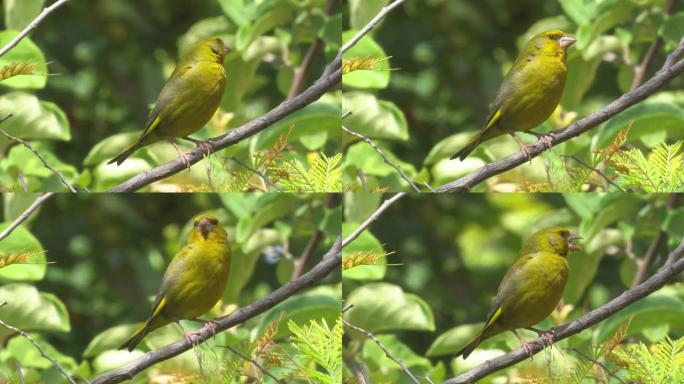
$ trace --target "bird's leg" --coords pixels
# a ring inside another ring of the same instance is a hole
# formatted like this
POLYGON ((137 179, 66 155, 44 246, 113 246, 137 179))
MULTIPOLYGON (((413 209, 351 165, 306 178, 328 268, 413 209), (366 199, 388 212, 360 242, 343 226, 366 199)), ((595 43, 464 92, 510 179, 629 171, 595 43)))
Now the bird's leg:
POLYGON ((186 329, 181 323, 179 320, 175 321, 175 322, 180 328, 183 333, 186 340, 193 348, 197 345, 193 339, 193 337, 198 335, 198 332, 191 332, 186 329))
POLYGON ((549 330, 543 330, 532 327, 526 327, 528 328, 524 328, 539 334, 538 335, 542 340, 543 344, 547 346, 551 346, 553 343, 555 339, 555 332, 553 329, 549 330))
MULTIPOLYGON (((199 322, 203 323, 203 327, 207 327, 211 332, 213 336, 215 336, 218 325, 218 323, 214 320, 203 320, 195 318, 189 320, 199 322)), ((197 334, 201 333, 198 331, 199 332, 194 332, 197 334)))
POLYGON ((209 155, 213 154, 215 150, 213 144, 209 141, 203 141, 194 139, 188 136, 184 137, 183 138, 183 139, 191 142, 195 144, 195 145, 203 148, 207 155, 209 155))
POLYGON ((173 146, 179 155, 179 157, 188 170, 189 172, 191 164, 186 154, 181 151, 183 150, 181 150, 173 139, 168 139, 169 143, 173 146))
POLYGON ((520 140, 513 132, 509 132, 509 134, 516 142, 519 146, 521 151, 529 161, 531 165, 532 159, 527 146, 523 143, 520 140))
POLYGON ((533 352, 531 347, 531 343, 529 343, 522 338, 517 332, 515 329, 510 330, 513 332, 518 339, 522 345, 522 347, 531 359, 533 356, 533 352))
POLYGON ((526 132, 528 133, 535 136, 540 140, 541 140, 546 148, 551 149, 553 146, 553 141, 556 137, 551 133, 539 133, 531 131, 526 132))

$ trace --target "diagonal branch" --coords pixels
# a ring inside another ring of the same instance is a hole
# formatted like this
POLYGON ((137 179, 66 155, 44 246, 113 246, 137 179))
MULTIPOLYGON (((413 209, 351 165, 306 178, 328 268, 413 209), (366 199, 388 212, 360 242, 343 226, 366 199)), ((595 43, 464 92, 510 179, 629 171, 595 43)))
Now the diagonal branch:
MULTIPOLYGON (((684 37, 682 37, 678 47, 666 60, 662 68, 650 79, 642 85, 623 95, 602 109, 562 129, 551 132, 552 138, 550 143, 555 146, 594 128, 626 109, 642 101, 653 94, 665 85, 684 72, 684 60, 682 56, 684 52, 684 37)), ((469 174, 456 180, 437 188, 436 192, 445 192, 466 191, 478 184, 496 175, 512 169, 528 161, 532 157, 537 157, 548 147, 540 140, 528 147, 530 158, 519 152, 515 153, 504 158, 485 165, 469 174)))
POLYGON ((54 192, 49 192, 40 196, 20 215, 6 228, 0 233, 0 241, 1 241, 11 234, 18 226, 29 218, 33 212, 37 209, 46 201, 56 193, 54 192))
POLYGON ((396 0, 388 5, 382 8, 376 16, 350 40, 341 47, 340 51, 340 55, 348 50, 352 47, 364 36, 377 26, 379 23, 386 15, 397 7, 403 4, 405 0, 396 0))
POLYGON ((25 37, 33 30, 37 27, 40 22, 52 12, 70 0, 58 0, 50 6, 43 9, 39 15, 33 20, 16 36, 13 39, 0 49, 0 57, 7 53, 13 48, 25 37))
MULTIPOLYGON (((325 93, 341 81, 341 60, 336 59, 326 67, 330 74, 325 74, 306 90, 294 98, 283 102, 267 113, 227 133, 208 140, 214 152, 231 146, 267 128, 283 118, 317 100, 325 93)), ((152 183, 187 169, 188 163, 184 163, 181 159, 176 159, 146 172, 141 173, 115 187, 111 188, 108 192, 132 192, 152 183)), ((186 154, 189 164, 194 164, 201 160, 208 155, 206 146, 198 146, 196 149, 186 154)))
MULTIPOLYGON (((284 285, 265 297, 251 304, 241 308, 226 316, 214 320, 216 333, 224 331, 244 322, 264 312, 309 286, 322 279, 341 266, 341 237, 338 236, 331 248, 323 257, 321 261, 308 272, 284 285)), ((92 379, 91 384, 116 383, 131 379, 138 373, 155 364, 178 355, 192 348, 191 344, 184 338, 178 341, 156 350, 149 352, 119 368, 104 373, 92 379)), ((213 330, 205 326, 198 331, 198 338, 194 339, 197 345, 211 338, 215 334, 213 330)))
MULTIPOLYGON (((606 304, 583 315, 568 324, 551 329, 554 335, 553 342, 557 342, 580 332, 604 320, 628 306, 644 298, 662 287, 671 279, 684 270, 684 237, 675 250, 671 252, 669 257, 673 262, 665 265, 646 281, 624 292, 606 304)), ((515 350, 485 362, 485 363, 455 377, 442 382, 442 384, 459 384, 472 383, 491 374, 529 358, 528 354, 522 347, 515 350)), ((548 340, 541 337, 529 344, 532 355, 541 352, 548 340)))
MULTIPOLYGON (((630 89, 633 89, 642 84, 646 76, 647 71, 650 65, 655 58, 663 43, 663 37, 659 34, 650 45, 643 60, 635 69, 635 74, 630 89)), ((677 0, 669 0, 667 4, 664 7, 664 15, 673 15, 677 0)))
POLYGON ((371 214, 367 219, 342 241, 342 248, 346 247, 350 243, 355 239, 383 214, 391 205, 395 203, 408 193, 402 192, 394 195, 390 198, 384 201, 376 211, 371 214))
MULTIPOLYGON (((20 144, 27 148, 30 151, 40 160, 43 166, 55 174, 62 184, 66 186, 69 191, 73 193, 77 193, 78 192, 75 187, 71 185, 64 175, 58 170, 49 164, 45 158, 36 150, 33 147, 30 143, 19 138, 13 136, 0 128, 0 133, 6 137, 10 140, 20 144)), ((12 116, 12 113, 0 118, 0 123, 1 123, 12 116)))

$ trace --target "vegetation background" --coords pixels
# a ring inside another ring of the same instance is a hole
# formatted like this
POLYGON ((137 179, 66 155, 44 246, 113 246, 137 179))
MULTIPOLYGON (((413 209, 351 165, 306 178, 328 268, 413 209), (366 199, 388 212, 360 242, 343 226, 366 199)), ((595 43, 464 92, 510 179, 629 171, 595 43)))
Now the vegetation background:
MULTIPOLYGON (((346 60, 363 68, 362 61, 390 58, 374 64, 370 70, 357 70, 343 75, 344 98, 343 111, 353 113, 343 121, 345 127, 369 137, 414 180, 428 183, 434 188, 517 151, 519 146, 508 136, 484 143, 463 162, 447 160, 481 128, 504 75, 518 54, 520 47, 533 35, 544 30, 559 28, 576 36, 579 41, 568 50, 568 78, 560 107, 536 132, 545 132, 562 127, 602 108, 632 88, 635 72, 655 39, 662 39, 646 73, 646 80, 662 65, 667 53, 672 52, 684 34, 684 4, 677 0, 524 0, 520 1, 488 0, 474 2, 463 0, 405 1, 344 56, 346 60)), ((477 187, 476 191, 545 191, 626 190, 661 192, 684 190, 681 143, 684 136, 684 80, 679 78, 655 95, 587 133, 555 147, 527 164, 497 176, 477 187), (588 167, 600 170, 618 186, 611 184, 588 167)), ((408 183, 369 146, 350 135, 344 135, 344 183, 347 190, 359 190, 358 171, 365 173, 368 189, 410 190, 408 183)), ((344 10, 344 42, 369 21, 388 0, 349 0, 344 10)), ((518 136, 528 144, 537 138, 523 133, 518 136)))
MULTIPOLYGON (((75 195, 61 194, 43 204, 39 212, 0 243, 0 303, 7 302, 0 310, 1 320, 27 332, 71 373, 88 379, 139 357, 146 351, 164 346, 183 337, 179 329, 173 324, 149 334, 134 352, 116 350, 147 318, 166 266, 179 249, 192 225, 192 217, 203 212, 215 213, 228 232, 232 248, 231 276, 222 300, 205 318, 215 318, 262 298, 290 280, 293 273, 293 261, 299 257, 316 230, 322 230, 322 239, 309 258, 305 271, 318 262, 340 232, 341 210, 339 199, 321 194, 230 193, 221 195, 207 194, 75 195)), ((276 376, 297 382, 306 382, 318 376, 321 383, 338 382, 341 372, 339 359, 341 344, 340 302, 341 288, 339 275, 332 274, 320 284, 294 296, 267 312, 217 336, 199 348, 158 364, 135 377, 134 383, 184 382, 231 383, 240 377, 265 378, 258 369, 221 346, 229 345, 256 360, 276 376), (316 345, 316 358, 323 356, 337 365, 316 364, 306 344, 316 345), (305 342, 299 344, 295 337, 297 326, 306 330, 305 342), (310 321, 327 322, 327 331, 312 326, 310 321), (204 375, 196 369, 201 356, 204 375)), ((45 360, 27 340, 0 326, 0 381, 19 382, 14 361, 20 363, 27 382, 62 383, 64 379, 49 361, 45 360)), ((35 198, 30 194, 3 194, 3 230, 35 198)), ((186 322, 185 327, 195 329, 199 324, 186 322)))
MULTIPOLYGON (((365 232, 343 250, 343 294, 345 307, 353 306, 344 313, 345 320, 375 334, 393 355, 402 360, 414 375, 428 377, 436 383, 521 346, 513 334, 508 332, 483 342, 466 361, 451 357, 472 339, 481 328, 501 280, 528 236, 541 228, 565 224, 585 239, 579 242, 583 250, 569 254, 569 279, 560 307, 538 327, 544 329, 566 323, 612 299, 633 286, 636 272, 657 233, 663 231, 666 239, 658 248, 652 265, 645 266, 646 278, 663 264, 669 252, 679 244, 684 234, 684 210, 679 196, 612 193, 604 194, 491 194, 470 194, 409 195, 393 205, 365 232)), ((481 383, 519 382, 564 384, 586 382, 619 383, 606 371, 613 372, 626 382, 673 383, 684 379, 684 366, 676 361, 684 360, 684 281, 681 275, 663 288, 583 332, 559 342, 535 357, 486 377, 481 383), (589 359, 601 362, 607 369, 603 371, 589 359)), ((363 364, 373 382, 412 383, 396 363, 387 358, 371 339, 350 329, 345 335, 345 375, 351 376, 350 360, 363 364)), ((380 205, 381 195, 358 193, 345 193, 343 233, 349 234, 380 205)), ((530 341, 537 335, 524 329, 521 334, 530 341)))
MULTIPOLYGON (((234 50, 224 61, 228 76, 225 94, 219 111, 205 128, 192 136, 199 139, 214 137, 255 118, 273 108, 286 98, 297 68, 315 39, 321 38, 323 42, 304 78, 304 89, 319 77, 326 63, 334 57, 340 45, 341 14, 335 10, 329 16, 325 12, 327 0, 204 1, 197 3, 159 0, 147 1, 71 1, 51 14, 31 35, 0 60, 0 114, 13 113, 0 127, 16 137, 28 140, 75 185, 97 191, 111 187, 141 172, 177 157, 175 150, 167 142, 147 147, 119 167, 105 163, 141 134, 148 114, 181 53, 195 41, 205 36, 218 35, 234 50)), ((154 191, 222 191, 267 190, 268 186, 229 157, 233 156, 277 181, 283 179, 282 188, 295 191, 332 191, 334 180, 323 186, 296 179, 322 162, 334 169, 339 151, 340 92, 332 92, 322 99, 258 134, 177 175, 148 189, 154 191), (275 144, 282 135, 281 146, 275 144)), ((64 191, 64 187, 27 149, 0 136, 0 190, 21 191, 20 177, 29 191, 48 190, 64 191)), ((0 45, 4 45, 52 0, 4 0, 0 12, 0 45)))

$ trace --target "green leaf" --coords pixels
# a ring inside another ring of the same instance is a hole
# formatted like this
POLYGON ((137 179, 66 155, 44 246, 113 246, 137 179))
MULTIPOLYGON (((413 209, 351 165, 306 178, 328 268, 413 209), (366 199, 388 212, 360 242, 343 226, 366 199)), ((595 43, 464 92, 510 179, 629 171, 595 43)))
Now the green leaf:
POLYGON ((237 302, 240 294, 245 285, 250 281, 257 263, 262 255, 262 251, 265 247, 280 244, 282 243, 282 239, 276 230, 267 228, 257 230, 246 242, 240 244, 241 248, 234 247, 231 259, 231 268, 227 287, 222 297, 224 302, 229 303, 233 303, 237 302))
MULTIPOLYGON (((54 103, 41 101, 34 95, 21 92, 12 92, 0 96, 0 114, 5 115, 12 112, 12 117, 6 120, 2 124, 2 129, 14 136, 24 139, 47 139, 69 141, 71 137, 69 124, 64 113, 54 103)), ((6 141, 3 135, 0 139, 0 143, 6 141)))
MULTIPOLYGON (((345 118, 344 123, 345 127, 353 131, 374 139, 409 140, 408 125, 406 119, 402 111, 392 101, 378 100, 375 95, 363 92, 345 92, 343 96, 343 112, 352 111, 351 115, 345 118)), ((345 134, 344 140, 352 139, 350 136, 345 134)))
POLYGON ((134 360, 141 358, 145 354, 141 351, 135 350, 132 353, 125 350, 109 350, 97 356, 93 362, 94 373, 100 373, 109 371, 113 369, 118 368, 134 360))
MULTIPOLYGON (((0 241, 0 256, 6 256, 10 254, 23 253, 34 254, 27 260, 35 264, 13 264, 0 269, 0 278, 10 280, 25 280, 38 281, 44 278, 46 271, 46 258, 43 247, 35 236, 24 226, 20 225, 6 238, 0 241)), ((11 222, 0 223, 0 231, 5 229, 11 224, 11 222)))
MULTIPOLYGON (((408 346, 400 341, 396 335, 380 335, 376 337, 390 353, 396 358, 400 359, 406 367, 411 368, 412 374, 422 376, 433 367, 430 360, 416 353, 408 346)), ((388 358, 386 354, 376 343, 371 340, 365 340, 362 352, 362 361, 367 362, 372 362, 374 366, 377 366, 379 371, 386 371, 399 369, 399 366, 393 361, 388 358)), ((354 330, 350 330, 351 333, 358 333, 354 330)), ((373 377, 374 381, 379 378, 373 377)), ((373 372, 377 371, 374 368, 373 372)))
POLYGON ((665 21, 662 25, 659 31, 659 34, 669 41, 677 43, 681 38, 684 34, 684 10, 671 16, 667 17, 665 21))
POLYGON ((462 348, 474 338, 479 333, 483 326, 482 322, 477 324, 470 324, 462 325, 452 328, 441 334, 434 340, 426 353, 426 356, 435 357, 454 354, 462 348))
MULTIPOLYGON (((387 260, 383 257, 378 260, 376 265, 361 265, 342 271, 342 278, 360 280, 380 280, 385 276, 387 260)), ((379 251, 384 253, 382 244, 374 237, 370 231, 366 230, 359 235, 356 239, 343 248, 343 258, 348 257, 356 252, 364 252, 379 251)), ((342 224, 342 237, 345 238, 357 228, 359 224, 347 221, 342 224)))
POLYGON ((448 159, 461 149, 468 143, 469 139, 473 137, 473 133, 463 133, 453 134, 441 140, 433 146, 423 162, 424 165, 433 165, 444 159, 448 159))
MULTIPOLYGON (((27 74, 14 76, 1 81, 0 84, 12 88, 35 89, 40 89, 44 88, 47 82, 47 67, 44 55, 38 46, 29 38, 25 37, 12 49, 0 58, 0 72, 8 65, 29 65, 31 68, 31 74, 27 74)), ((0 32, 0 46, 3 46, 16 36, 18 32, 10 30, 0 32)), ((9 3, 5 2, 6 6, 9 3)))
POLYGON ((132 334, 140 328, 142 324, 136 324, 132 325, 119 325, 108 329, 96 335, 89 343, 82 355, 85 358, 93 358, 108 350, 114 350, 118 349, 120 345, 130 338, 132 334))
MULTIPOLYGON (((42 10, 45 0, 4 0, 5 22, 5 28, 19 31, 24 29, 42 10)), ((4 46, 5 42, 1 42, 0 46, 4 46)))
POLYGON ((315 102, 279 121, 268 129, 261 132, 257 135, 253 146, 255 151, 262 151, 273 147, 279 137, 287 132, 290 126, 294 127, 288 138, 289 143, 299 139, 306 147, 307 142, 314 147, 307 146, 307 149, 311 150, 320 149, 324 144, 329 134, 337 141, 340 134, 341 112, 340 105, 330 100, 323 99, 315 102), (311 140, 317 140, 312 145, 311 140), (321 136, 323 139, 321 143, 321 136))
POLYGON ((276 337, 278 339, 285 337, 291 334, 287 324, 291 320, 297 324, 306 324, 312 320, 319 321, 324 318, 328 324, 334 324, 341 311, 341 303, 340 298, 336 291, 330 288, 321 288, 299 295, 294 296, 283 302, 277 305, 266 313, 254 332, 261 335, 271 322, 278 319, 283 312, 283 318, 279 325, 276 337))
POLYGON ((218 0, 219 3, 223 11, 230 20, 237 25, 240 26, 248 24, 251 20, 251 18, 248 9, 245 5, 245 0, 218 0))
MULTIPOLYGON (((396 175, 402 183, 402 185, 408 185, 405 180, 401 179, 396 169, 385 163, 382 157, 369 145, 365 142, 359 142, 349 147, 345 156, 345 167, 352 166, 362 170, 366 176, 371 175, 381 176, 396 175)), ((398 166, 410 177, 416 174, 415 168, 412 164, 406 163, 399 159, 391 152, 387 149, 383 147, 383 151, 388 159, 393 163, 398 166)))
POLYGON ((260 209, 254 215, 244 217, 240 219, 236 228, 236 242, 240 244, 244 243, 256 230, 271 222, 292 212, 295 208, 295 203, 299 200, 295 197, 288 194, 262 194, 260 197, 260 209))
POLYGON ((139 132, 128 132, 124 133, 121 133, 110 136, 98 142, 89 152, 83 162, 83 166, 94 166, 112 159, 137 140, 141 133, 139 132))
MULTIPOLYGON (((367 89, 381 89, 385 88, 389 85, 390 77, 390 65, 389 60, 383 60, 376 63, 371 70, 357 70, 342 75, 342 86, 367 89)), ((344 53, 343 60, 360 59, 384 59, 388 56, 382 48, 369 35, 365 35, 352 47, 344 53)), ((356 35, 358 31, 352 30, 343 32, 342 37, 343 43, 351 39, 356 35)))
POLYGON ((277 5, 270 10, 258 16, 254 22, 240 25, 236 37, 235 47, 237 51, 243 51, 258 37, 264 34, 277 26, 287 23, 293 18, 295 8, 288 1, 279 1, 277 5))
POLYGON ((583 0, 558 0, 565 14, 569 16, 572 20, 574 22, 579 25, 586 24, 590 23, 595 8, 592 3, 588 3, 583 0))
MULTIPOLYGON (((7 351, 13 359, 21 362, 22 368, 48 369, 53 367, 53 363, 44 357, 29 340, 23 337, 14 337, 8 342, 7 351)), ((74 369, 77 365, 75 359, 58 351, 57 349, 40 335, 31 335, 32 339, 39 345, 45 354, 56 360, 68 371, 74 369)), ((60 376, 60 381, 64 378, 60 376)))
POLYGON ((359 30, 367 25, 370 20, 374 18, 382 8, 388 4, 390 0, 349 0, 350 20, 350 24, 352 28, 359 30))
MULTIPOLYGON (((8 284, 0 287, 0 303, 7 302, 5 306, 0 309, 0 315, 5 322, 26 331, 46 331, 69 332, 71 328, 67 311, 65 305, 55 296, 51 294, 39 292, 36 288, 30 285, 29 284, 8 284)), ((4 328, 0 328, 0 340, 4 338, 11 332, 4 328)))
POLYGON ((356 289, 350 293, 345 303, 354 307, 344 313, 346 320, 352 324, 374 333, 379 333, 396 330, 435 331, 434 317, 432 311, 426 302, 417 296, 403 291, 401 287, 387 283, 370 283, 356 289))
POLYGON ((629 21, 633 20, 633 13, 635 5, 628 1, 605 1, 597 12, 599 15, 593 19, 590 23, 580 25, 577 32, 577 41, 576 45, 578 50, 582 51, 592 43, 598 36, 616 26, 629 21))
POLYGON ((684 137, 684 135, 679 128, 684 127, 684 110, 674 102, 652 101, 648 100, 629 108, 613 118, 601 128, 599 132, 592 140, 592 148, 605 148, 612 142, 620 129, 626 128, 631 123, 631 128, 628 135, 628 142, 642 141, 656 132, 665 132, 670 140, 684 137))
POLYGON ((684 208, 681 207, 677 209, 672 211, 668 211, 667 215, 663 224, 663 229, 673 238, 681 238, 684 234, 684 208))
POLYGON ((576 110, 581 104, 582 99, 584 95, 591 87, 594 83, 594 79, 599 65, 603 58, 599 56, 586 61, 580 54, 571 54, 567 64, 568 70, 566 84, 572 84, 572 86, 565 87, 561 100, 562 107, 567 110, 576 110))
POLYGON ((140 173, 148 171, 152 169, 152 165, 145 160, 138 158, 133 157, 126 159, 121 165, 101 163, 96 167, 93 173, 96 181, 92 189, 99 191, 108 189, 117 185, 122 182, 127 180, 140 173))
POLYGON ((360 223, 366 220, 378 207, 382 198, 382 194, 376 193, 354 192, 356 193, 344 193, 344 221, 360 223))

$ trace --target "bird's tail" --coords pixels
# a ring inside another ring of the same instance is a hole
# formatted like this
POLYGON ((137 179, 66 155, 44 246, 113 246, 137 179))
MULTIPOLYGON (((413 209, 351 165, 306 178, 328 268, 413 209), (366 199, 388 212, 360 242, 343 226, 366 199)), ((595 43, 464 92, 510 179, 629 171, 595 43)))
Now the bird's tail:
POLYGON ((140 147, 140 142, 136 142, 134 143, 128 147, 118 155, 109 161, 107 164, 111 164, 115 162, 116 162, 117 165, 120 165, 131 155, 140 147))
POLYGON ((462 355, 464 360, 468 357, 479 344, 483 341, 484 337, 484 332, 482 332, 474 339, 458 352, 455 354, 454 358, 455 358, 462 355))
POLYGON ((453 155, 450 159, 451 160, 458 158, 462 161, 463 160, 482 142, 482 134, 479 134, 471 140, 465 147, 453 155))
POLYGON ((119 350, 126 349, 130 352, 134 350, 135 348, 146 335, 149 331, 147 323, 139 329, 129 340, 124 343, 118 348, 119 350))

